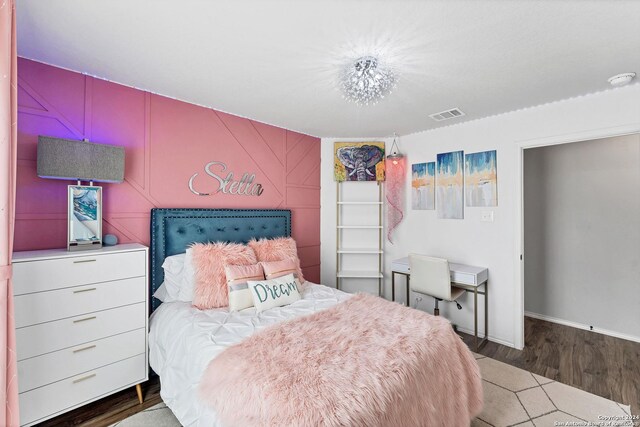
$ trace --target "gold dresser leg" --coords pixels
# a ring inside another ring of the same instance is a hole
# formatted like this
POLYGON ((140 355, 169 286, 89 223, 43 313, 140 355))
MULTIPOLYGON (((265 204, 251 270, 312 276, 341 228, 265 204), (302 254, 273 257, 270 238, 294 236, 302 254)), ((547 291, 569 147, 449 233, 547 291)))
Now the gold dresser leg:
POLYGON ((143 398, 141 384, 136 384, 136 389, 139 402, 141 405, 143 402, 143 398))

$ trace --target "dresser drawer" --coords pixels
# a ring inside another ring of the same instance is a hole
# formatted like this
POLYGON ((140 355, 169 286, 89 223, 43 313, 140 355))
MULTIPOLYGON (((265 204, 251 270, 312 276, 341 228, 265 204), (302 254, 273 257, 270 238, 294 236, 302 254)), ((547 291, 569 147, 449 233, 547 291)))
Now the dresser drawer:
POLYGON ((133 251, 124 253, 104 254, 99 254, 33 261, 17 262, 13 264, 14 296, 36 292, 123 279, 142 276, 146 276, 146 251, 133 251))
POLYGON ((118 308, 96 312, 56 321, 16 329, 17 353, 19 361, 32 357, 74 346, 121 333, 145 327, 146 323, 146 303, 144 302, 118 308))
POLYGON ((18 328, 70 317, 88 313, 145 301, 146 300, 147 286, 145 276, 135 278, 55 290, 22 295, 14 297, 16 327, 18 328))
POLYGON ((146 352, 145 328, 136 330, 95 341, 86 343, 66 349, 31 358, 18 362, 19 393, 22 393, 29 390, 56 382, 72 376, 138 355, 146 352))
POLYGON ((61 412, 65 412, 68 408, 81 404, 129 385, 133 385, 144 381, 147 375, 146 355, 142 354, 137 356, 94 370, 42 387, 20 394, 20 418, 21 424, 28 424, 61 412))

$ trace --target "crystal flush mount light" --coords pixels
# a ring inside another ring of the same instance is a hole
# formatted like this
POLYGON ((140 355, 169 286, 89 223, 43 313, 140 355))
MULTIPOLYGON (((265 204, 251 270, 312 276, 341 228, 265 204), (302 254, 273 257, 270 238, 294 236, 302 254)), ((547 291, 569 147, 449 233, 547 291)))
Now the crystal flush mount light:
POLYGON ((379 62, 378 58, 371 56, 364 56, 349 64, 345 67, 341 76, 341 84, 345 99, 352 101, 358 105, 364 105, 375 104, 389 94, 396 84, 396 78, 392 70, 379 62))

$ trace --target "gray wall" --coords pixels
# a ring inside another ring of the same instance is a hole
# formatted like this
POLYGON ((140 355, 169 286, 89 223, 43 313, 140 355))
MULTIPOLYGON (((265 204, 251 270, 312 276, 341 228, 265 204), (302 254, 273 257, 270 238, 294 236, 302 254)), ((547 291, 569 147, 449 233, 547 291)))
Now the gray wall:
POLYGON ((579 323, 640 338, 640 134, 612 138, 530 149, 524 151, 525 310, 531 312, 579 323))

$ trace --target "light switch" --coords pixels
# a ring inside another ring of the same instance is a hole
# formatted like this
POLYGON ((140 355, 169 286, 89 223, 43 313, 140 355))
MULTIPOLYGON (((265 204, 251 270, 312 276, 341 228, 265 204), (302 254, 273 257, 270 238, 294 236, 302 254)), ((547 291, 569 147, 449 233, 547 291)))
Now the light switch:
POLYGON ((482 211, 481 217, 481 221, 484 222, 493 222, 494 220, 494 212, 492 211, 482 211))

